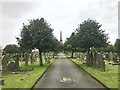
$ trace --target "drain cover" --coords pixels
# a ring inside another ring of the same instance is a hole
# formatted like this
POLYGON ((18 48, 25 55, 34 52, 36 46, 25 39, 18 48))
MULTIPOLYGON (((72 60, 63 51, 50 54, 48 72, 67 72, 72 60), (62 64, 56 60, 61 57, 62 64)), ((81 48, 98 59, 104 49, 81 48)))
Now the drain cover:
POLYGON ((62 83, 74 83, 75 81, 75 79, 73 78, 68 78, 64 77, 59 81, 62 83))

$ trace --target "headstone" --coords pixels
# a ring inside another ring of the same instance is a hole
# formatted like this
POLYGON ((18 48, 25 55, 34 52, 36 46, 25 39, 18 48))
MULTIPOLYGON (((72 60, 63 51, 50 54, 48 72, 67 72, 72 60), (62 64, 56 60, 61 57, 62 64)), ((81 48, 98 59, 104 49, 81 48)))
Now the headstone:
POLYGON ((16 64, 17 63, 11 62, 10 62, 7 67, 8 69, 12 71, 16 71, 18 68, 16 64))
POLYGON ((91 53, 87 52, 86 59, 86 65, 89 66, 90 64, 90 54, 91 53))
POLYGON ((96 63, 98 55, 97 51, 95 52, 94 53, 93 64, 94 67, 96 67, 96 63))
POLYGON ((109 60, 113 61, 113 53, 111 51, 109 54, 109 60))
POLYGON ((9 59, 8 55, 6 53, 2 58, 2 74, 4 74, 8 72, 7 66, 9 59))
POLYGON ((96 60, 96 68, 98 68, 99 70, 100 66, 100 54, 98 52, 98 56, 96 60))
POLYGON ((98 54, 100 55, 100 69, 101 71, 105 71, 105 64, 104 59, 102 54, 98 54))
POLYGON ((117 54, 115 53, 113 53, 113 62, 118 63, 117 58, 117 54))
POLYGON ((15 58, 15 63, 17 67, 18 69, 19 67, 19 58, 20 58, 18 53, 16 53, 15 58))
POLYGON ((107 60, 109 60, 109 55, 106 51, 105 58, 107 60))

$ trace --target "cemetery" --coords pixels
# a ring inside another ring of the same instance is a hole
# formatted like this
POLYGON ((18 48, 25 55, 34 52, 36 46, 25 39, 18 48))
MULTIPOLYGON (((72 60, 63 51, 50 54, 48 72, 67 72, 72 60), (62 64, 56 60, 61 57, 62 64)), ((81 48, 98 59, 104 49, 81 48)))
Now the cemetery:
POLYGON ((96 20, 88 19, 79 24, 77 28, 71 33, 70 37, 66 38, 66 40, 63 44, 62 35, 62 31, 60 31, 60 40, 59 40, 54 36, 53 31, 53 30, 48 23, 44 18, 37 18, 39 19, 34 19, 28 20, 29 24, 23 24, 23 26, 20 33, 20 36, 16 37, 17 43, 18 44, 10 44, 6 45, 4 49, 0 51, 0 68, 1 66, 0 71, 2 75, 0 77, 0 85, 4 89, 11 89, 15 88, 16 90, 25 88, 35 90, 33 89, 40 88, 86 88, 84 89, 93 88, 97 88, 110 90, 119 88, 120 79, 119 76, 120 74, 118 69, 120 65, 120 39, 116 39, 114 45, 110 44, 110 42, 108 42, 108 34, 106 34, 104 30, 100 29, 102 25, 97 22, 96 20), (85 71, 85 73, 82 72, 81 69, 85 71))
POLYGON ((55 58, 53 58, 52 53, 51 54, 50 52, 48 57, 45 58, 43 55, 43 60, 44 66, 42 67, 39 66, 39 63, 38 54, 34 53, 32 54, 28 54, 27 60, 27 62, 28 60, 27 65, 24 58, 26 58, 26 53, 23 58, 23 56, 22 52, 21 54, 17 54, 13 55, 15 54, 7 55, 7 54, 2 57, 2 76, 0 78, 1 78, 0 85, 2 85, 3 90, 5 88, 32 88, 32 87, 34 84, 39 78, 46 70, 54 61, 56 57, 55 55, 55 58), (45 61, 47 60, 44 59, 48 58, 49 57, 49 61, 50 59, 49 63, 45 61), (17 61, 19 58, 19 64, 15 62, 17 58, 17 61), (31 56, 33 61, 31 64, 31 56))

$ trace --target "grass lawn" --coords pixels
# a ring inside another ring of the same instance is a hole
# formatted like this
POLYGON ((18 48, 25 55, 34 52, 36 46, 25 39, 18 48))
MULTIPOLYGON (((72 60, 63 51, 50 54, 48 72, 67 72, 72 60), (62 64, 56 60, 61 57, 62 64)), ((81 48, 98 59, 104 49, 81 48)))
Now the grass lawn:
POLYGON ((105 66, 106 71, 104 72, 101 71, 92 67, 87 66, 84 64, 83 63, 84 61, 83 60, 79 60, 74 58, 75 59, 70 58, 71 60, 77 64, 86 71, 98 80, 102 83, 109 88, 118 88, 118 66, 116 66, 118 65, 114 66, 111 64, 107 64, 110 62, 106 61, 105 60, 106 68, 105 66))
MULTIPOLYGON (((37 61, 32 64, 29 64, 29 66, 24 66, 23 62, 22 64, 21 62, 20 65, 22 68, 34 68, 34 70, 32 71, 26 72, 22 72, 18 74, 13 74, 11 73, 2 77, 3 80, 5 80, 5 84, 1 87, 4 88, 31 88, 38 79, 45 71, 50 64, 45 64, 45 62, 43 59, 44 63, 43 61, 44 65, 43 66, 39 66, 38 62, 39 64, 39 59, 37 59, 37 61), (19 80, 22 79, 24 80, 19 80)), ((52 62, 56 59, 51 59, 51 63, 52 62)))

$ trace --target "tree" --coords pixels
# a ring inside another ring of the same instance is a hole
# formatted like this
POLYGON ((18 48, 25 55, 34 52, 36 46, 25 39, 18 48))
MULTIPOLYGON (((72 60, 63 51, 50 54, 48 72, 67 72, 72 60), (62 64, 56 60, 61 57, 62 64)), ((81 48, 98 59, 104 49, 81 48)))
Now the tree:
POLYGON ((42 52, 51 48, 54 48, 52 47, 53 43, 53 39, 54 37, 52 31, 53 33, 53 28, 52 30, 49 24, 48 24, 46 20, 43 19, 45 18, 42 18, 38 19, 40 18, 37 19, 29 20, 29 24, 28 25, 24 25, 23 23, 23 27, 21 33, 21 38, 17 38, 18 42, 18 43, 20 46, 26 48, 24 49, 28 49, 30 50, 34 48, 38 49, 39 51, 40 64, 38 65, 43 66, 42 57, 42 52))
POLYGON ((7 46, 3 49, 3 53, 11 53, 12 54, 20 52, 19 51, 19 47, 17 45, 13 44, 8 44, 10 45, 5 45, 7 46))
POLYGON ((74 31, 68 39, 67 37, 67 40, 64 45, 64 46, 67 50, 71 50, 72 51, 71 56, 72 59, 73 57, 73 55, 76 49, 76 45, 75 47, 76 43, 75 45, 76 41, 76 36, 74 31))
POLYGON ((116 39, 115 44, 116 45, 114 45, 117 53, 120 53, 120 39, 116 39))
POLYGON ((87 19, 89 20, 86 20, 80 24, 76 30, 77 34, 76 35, 77 43, 76 41, 77 47, 78 47, 82 48, 88 51, 90 50, 90 47, 103 47, 107 45, 108 36, 109 35, 104 33, 105 31, 101 29, 100 29, 102 25, 101 25, 95 20, 87 19))

